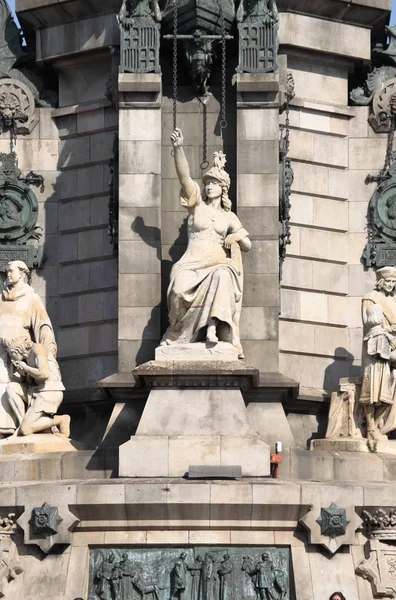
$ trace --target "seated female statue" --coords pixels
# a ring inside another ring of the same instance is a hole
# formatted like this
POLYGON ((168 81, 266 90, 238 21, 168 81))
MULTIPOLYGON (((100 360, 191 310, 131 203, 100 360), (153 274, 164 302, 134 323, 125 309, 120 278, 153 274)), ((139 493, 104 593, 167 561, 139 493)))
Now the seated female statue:
POLYGON ((191 178, 188 164, 183 149, 183 137, 180 129, 176 129, 172 134, 171 139, 174 150, 175 167, 181 186, 181 204, 188 209, 188 244, 186 252, 178 262, 173 266, 168 291, 168 302, 170 325, 163 338, 161 344, 179 344, 202 341, 213 343, 220 341, 229 342, 237 348, 239 357, 244 358, 240 341, 239 324, 242 303, 243 281, 243 273, 240 249, 245 252, 250 251, 251 245, 248 233, 242 226, 238 218, 231 210, 231 203, 228 196, 230 178, 224 169, 225 157, 222 152, 214 154, 214 165, 203 177, 203 191, 191 178))

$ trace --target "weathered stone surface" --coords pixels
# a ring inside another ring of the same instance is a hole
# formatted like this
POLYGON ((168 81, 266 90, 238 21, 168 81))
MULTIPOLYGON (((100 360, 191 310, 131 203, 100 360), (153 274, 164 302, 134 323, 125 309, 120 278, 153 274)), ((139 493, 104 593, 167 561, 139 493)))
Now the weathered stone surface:
POLYGON ((199 342, 195 343, 164 346, 159 346, 155 352, 155 361, 217 361, 221 360, 228 361, 238 361, 238 351, 232 344, 225 342, 219 342, 215 344, 199 342))

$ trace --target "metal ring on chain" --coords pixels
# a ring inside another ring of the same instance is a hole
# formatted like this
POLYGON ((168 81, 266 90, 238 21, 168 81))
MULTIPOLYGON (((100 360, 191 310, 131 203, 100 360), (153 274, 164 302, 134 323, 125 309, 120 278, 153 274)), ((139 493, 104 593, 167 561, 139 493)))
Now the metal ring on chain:
POLYGON ((227 128, 228 127, 228 123, 226 119, 221 119, 220 124, 220 128, 223 129, 227 128))
POLYGON ((206 161, 203 161, 200 165, 201 170, 205 170, 209 167, 209 163, 206 159, 206 161))

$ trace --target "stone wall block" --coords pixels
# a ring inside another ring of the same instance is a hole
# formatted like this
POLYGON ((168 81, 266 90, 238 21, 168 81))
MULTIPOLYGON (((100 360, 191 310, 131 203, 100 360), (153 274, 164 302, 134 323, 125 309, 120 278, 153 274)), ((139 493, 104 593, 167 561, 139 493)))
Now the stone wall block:
POLYGON ((161 141, 161 111, 157 109, 150 109, 143 108, 139 109, 121 109, 119 113, 119 139, 122 141, 137 141, 141 140, 148 141, 161 141))
POLYGON ((106 131, 104 132, 97 133, 89 136, 89 155, 91 163, 100 162, 108 162, 113 155, 113 149, 115 136, 113 131, 108 132, 106 131))
POLYGON ((161 148, 158 142, 146 141, 120 141, 119 146, 119 164, 120 174, 139 174, 144 173, 157 174, 161 173, 161 148))
POLYGON ((238 141, 237 173, 251 174, 278 173, 279 167, 279 141, 238 141))
POLYGON ((78 233, 71 233, 69 234, 63 234, 59 236, 58 243, 58 257, 59 263, 65 263, 78 260, 78 233))
POLYGON ((291 13, 283 13, 280 22, 280 43, 311 50, 324 52, 351 58, 370 59, 370 36, 368 31, 359 27, 340 22, 328 21, 310 16, 291 13), (351 39, 355 40, 353 44, 349 43, 351 39))
POLYGON ((161 278, 160 274, 131 274, 121 273, 119 277, 119 302, 120 306, 132 306, 136 307, 143 306, 154 306, 160 303, 161 297, 161 278))
POLYGON ((246 109, 239 109, 237 115, 237 132, 238 146, 241 141, 251 141, 274 140, 278 140, 279 136, 279 111, 275 109, 257 110, 248 108, 246 109))
POLYGON ((191 465, 215 465, 219 466, 221 464, 220 455, 220 436, 169 436, 169 477, 180 477, 180 473, 186 473, 191 465))
POLYGON ((120 211, 119 220, 119 239, 121 242, 130 240, 150 242, 151 241, 160 241, 161 235, 160 222, 161 224, 161 217, 159 209, 155 207, 124 208, 120 211))
POLYGON ((271 274, 278 273, 279 266, 278 247, 278 241, 255 240, 257 241, 253 241, 251 250, 247 253, 243 255, 243 264, 245 273, 258 274, 256 273, 271 274))
POLYGON ((96 194, 106 193, 108 196, 108 183, 110 174, 108 165, 98 164, 99 165, 87 166, 83 168, 76 169, 77 179, 77 187, 76 196, 87 196, 91 197, 96 194))
POLYGON ((123 373, 130 373, 135 366, 154 359, 155 353, 155 349, 159 344, 160 338, 153 340, 133 340, 129 339, 125 340, 119 340, 118 347, 118 370, 123 373))
POLYGON ((319 291, 327 291, 332 293, 347 294, 348 292, 348 266, 346 265, 330 263, 331 262, 312 261, 311 265, 312 267, 312 275, 313 277, 312 286, 306 286, 319 291))
POLYGON ((90 144, 89 137, 81 137, 77 138, 72 138, 59 141, 59 162, 58 164, 60 169, 87 164, 90 162, 90 144))
POLYGON ((160 244, 156 241, 151 241, 149 245, 142 241, 124 241, 120 250, 119 263, 119 273, 140 274, 148 273, 155 274, 160 274, 160 244))
POLYGON ((300 320, 300 292, 297 290, 281 289, 280 311, 280 315, 282 319, 287 319, 300 320))
POLYGON ((274 340, 278 339, 278 321, 279 317, 278 312, 278 307, 251 307, 245 306, 241 315, 240 325, 241 337, 252 340, 274 340))
POLYGON ((276 274, 244 274, 244 287, 243 306, 246 307, 251 306, 255 307, 274 306, 278 306, 279 300, 278 278, 276 274))
POLYGON ((127 442, 121 445, 119 449, 119 475, 131 477, 136 476, 156 477, 160 472, 162 476, 168 476, 169 470, 169 443, 168 436, 134 436, 127 442))
POLYGON ((59 204, 59 227, 60 231, 72 230, 89 227, 90 223, 90 199, 85 199, 83 200, 78 200, 59 204))
POLYGON ((242 344, 246 360, 250 364, 254 366, 262 372, 279 372, 278 344, 278 340, 258 340, 242 339, 242 344))
POLYGON ((332 200, 321 198, 313 198, 314 221, 315 227, 324 227, 331 229, 340 230, 344 232, 348 231, 348 224, 351 222, 348 219, 348 203, 344 201, 332 200))
POLYGON ((119 185, 120 209, 136 207, 159 207, 161 199, 161 177, 159 174, 147 173, 136 173, 134 174, 121 174, 119 178, 119 185))
POLYGON ((113 352, 117 352, 118 348, 118 329, 116 323, 100 323, 102 324, 97 324, 90 327, 89 336, 89 354, 97 354, 113 352))
POLYGON ((279 325, 280 347, 284 351, 295 352, 299 353, 301 352, 313 354, 315 345, 315 326, 305 323, 290 322, 280 321, 279 325))
POLYGON ((386 138, 377 137, 375 138, 353 138, 349 139, 349 167, 354 170, 361 169, 366 169, 370 172, 382 169, 386 148, 387 141, 386 138))
POLYGON ((240 207, 238 211, 238 217, 241 221, 243 226, 248 232, 251 239, 265 239, 268 237, 272 238, 274 237, 278 238, 279 220, 279 211, 277 207, 240 207))
POLYGON ((105 108, 97 108, 97 109, 76 114, 77 126, 77 134, 82 135, 98 131, 102 131, 105 127, 105 108))
POLYGON ((295 83, 295 88, 298 92, 299 98, 315 101, 321 103, 325 97, 328 104, 346 105, 348 98, 348 71, 344 68, 339 68, 312 62, 310 63, 308 71, 306 61, 288 56, 288 71, 290 70, 293 76, 295 83))
POLYGON ((90 331, 89 327, 78 327, 72 327, 58 330, 58 354, 60 358, 86 355, 89 354, 89 341, 90 331))
POLYGON ((300 600, 315 600, 314 598, 312 586, 310 565, 309 560, 309 556, 304 547, 292 547, 291 549, 296 597, 300 600))
MULTIPOLYGON (((114 258, 103 260, 89 262, 89 286, 91 290, 113 288, 117 286, 117 264, 114 258)), ((87 263, 83 263, 84 267, 87 263)))
POLYGON ((59 276, 58 283, 59 293, 64 294, 83 291, 89 289, 89 270, 90 268, 88 263, 82 263, 80 264, 59 266, 58 278, 59 276))
POLYGON ((237 179, 237 202, 238 208, 243 207, 262 207, 266 206, 277 207, 279 202, 279 177, 277 174, 239 173, 237 179))
POLYGON ((40 139, 59 139, 59 133, 56 121, 51 115, 52 111, 52 108, 39 108, 39 135, 40 139))
POLYGON ((142 307, 139 306, 135 307, 119 307, 119 340, 158 340, 160 328, 160 306, 152 307, 142 307))

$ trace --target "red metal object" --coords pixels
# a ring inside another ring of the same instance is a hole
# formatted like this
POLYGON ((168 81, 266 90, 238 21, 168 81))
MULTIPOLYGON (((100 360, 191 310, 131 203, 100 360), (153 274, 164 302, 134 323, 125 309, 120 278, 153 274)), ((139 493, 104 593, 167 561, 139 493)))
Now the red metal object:
POLYGON ((282 455, 278 453, 274 453, 270 455, 271 471, 271 475, 274 479, 279 477, 279 466, 282 462, 282 455))

